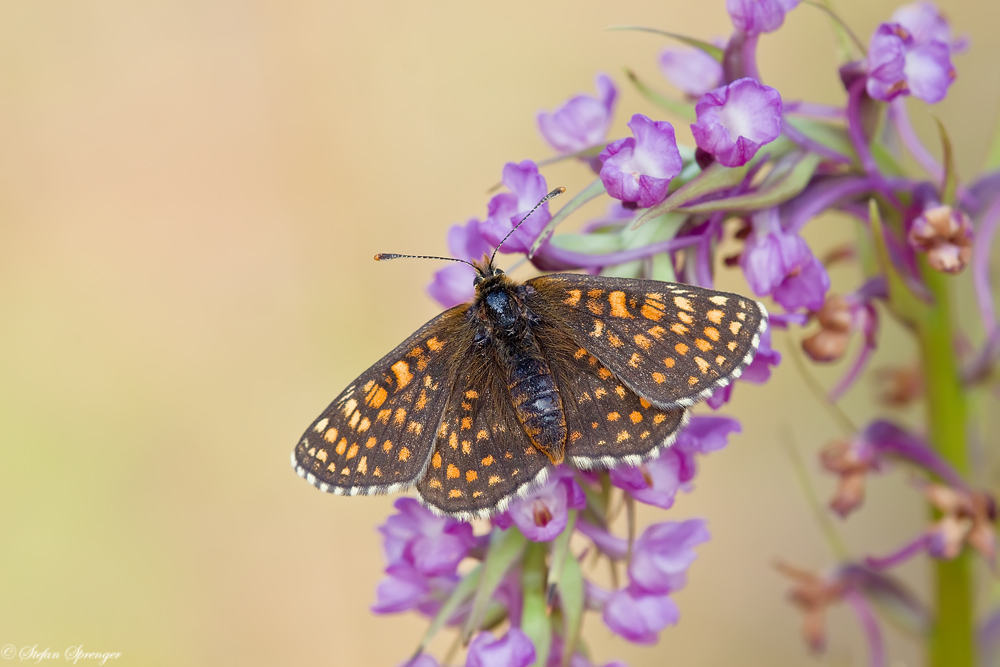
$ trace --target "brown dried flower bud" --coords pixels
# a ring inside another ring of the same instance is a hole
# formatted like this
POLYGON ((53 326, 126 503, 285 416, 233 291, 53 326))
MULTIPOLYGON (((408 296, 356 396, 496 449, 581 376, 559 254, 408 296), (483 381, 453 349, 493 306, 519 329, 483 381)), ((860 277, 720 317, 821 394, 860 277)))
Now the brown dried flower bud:
POLYGON ((846 351, 849 342, 850 334, 854 327, 854 316, 850 302, 840 295, 830 294, 822 306, 814 315, 821 328, 818 332, 804 339, 802 343, 803 349, 810 358, 818 362, 829 362, 839 359, 846 351))
POLYGON ((954 274, 964 269, 972 258, 972 225, 967 215, 960 210, 944 205, 927 208, 912 224, 908 237, 910 244, 918 250, 926 253, 928 262, 936 271, 954 274))
POLYGON ((875 375, 877 385, 876 389, 879 402, 892 407, 905 407, 923 394, 923 378, 918 368, 910 367, 890 367, 878 369, 875 375))

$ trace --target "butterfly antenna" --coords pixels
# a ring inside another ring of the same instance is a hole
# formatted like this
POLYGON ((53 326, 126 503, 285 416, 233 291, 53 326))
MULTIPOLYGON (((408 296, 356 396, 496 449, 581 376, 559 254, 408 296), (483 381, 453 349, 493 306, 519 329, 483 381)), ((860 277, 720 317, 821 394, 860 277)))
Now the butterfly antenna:
POLYGON ((566 189, 565 187, 558 187, 550 192, 544 197, 525 215, 499 243, 493 253, 490 259, 491 266, 496 254, 505 241, 539 208, 548 201, 564 193, 566 189))
POLYGON ((434 256, 421 256, 386 253, 379 253, 374 256, 374 261, 386 261, 401 258, 409 258, 430 259, 459 262, 467 264, 475 268, 471 262, 464 260, 453 258, 434 256))

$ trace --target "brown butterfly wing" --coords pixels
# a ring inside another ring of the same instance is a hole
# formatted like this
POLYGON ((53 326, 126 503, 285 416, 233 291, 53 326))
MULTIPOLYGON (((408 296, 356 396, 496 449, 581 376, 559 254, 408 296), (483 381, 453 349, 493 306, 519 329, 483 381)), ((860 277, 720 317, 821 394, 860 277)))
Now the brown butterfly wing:
POLYGON ((415 484, 422 476, 430 460, 434 439, 447 403, 458 362, 472 343, 464 325, 468 304, 451 309, 433 319, 352 382, 314 422, 301 437, 292 454, 292 464, 298 474, 322 491, 347 495, 391 493, 415 484))
POLYGON ((506 373, 493 355, 494 350, 487 348, 474 350, 465 357, 456 374, 456 381, 437 434, 437 443, 426 474, 417 487, 422 500, 433 510, 463 519, 488 516, 506 509, 511 501, 544 481, 549 458, 533 446, 516 416, 507 384, 506 373))
POLYGON ((646 459, 655 457, 661 447, 670 445, 688 420, 687 410, 681 407, 659 408, 640 396, 585 348, 576 344, 562 322, 544 320, 536 329, 536 335, 556 377, 567 425, 566 457, 576 467, 584 469, 607 469, 622 465, 637 465, 646 459))
POLYGON ((743 296, 681 284, 655 281, 572 274, 554 274, 531 279, 526 284, 531 288, 526 298, 528 307, 544 322, 558 322, 565 326, 576 345, 587 350, 635 393, 661 408, 688 407, 736 379, 753 359, 767 324, 767 313, 762 305, 743 296))

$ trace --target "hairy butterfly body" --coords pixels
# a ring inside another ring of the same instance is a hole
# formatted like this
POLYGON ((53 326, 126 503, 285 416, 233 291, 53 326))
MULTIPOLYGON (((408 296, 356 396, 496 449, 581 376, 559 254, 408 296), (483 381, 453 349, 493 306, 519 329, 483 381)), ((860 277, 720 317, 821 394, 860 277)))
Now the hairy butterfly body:
POLYGON ((297 473, 322 491, 345 495, 392 493, 415 485, 423 502, 437 512, 462 518, 483 517, 505 510, 511 501, 544 481, 551 466, 565 462, 583 469, 636 465, 670 445, 687 420, 687 408, 736 379, 753 359, 768 320, 764 306, 743 296, 680 284, 575 274, 552 274, 516 283, 486 259, 476 264, 476 295, 472 303, 457 306, 437 316, 349 385, 306 431, 291 455, 297 473))

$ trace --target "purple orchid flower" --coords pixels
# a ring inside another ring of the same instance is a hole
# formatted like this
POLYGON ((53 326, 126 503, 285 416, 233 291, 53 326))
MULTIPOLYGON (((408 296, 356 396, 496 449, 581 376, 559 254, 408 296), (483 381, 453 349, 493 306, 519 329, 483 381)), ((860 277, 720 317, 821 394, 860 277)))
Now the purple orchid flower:
MULTIPOLYGON (((750 365, 745 368, 738 381, 758 385, 767 383, 771 376, 771 368, 777 366, 782 358, 782 354, 771 347, 771 327, 769 326, 762 334, 757 353, 750 365)), ((737 382, 733 382, 717 390, 705 401, 713 410, 717 410, 730 401, 737 382)), ((781 321, 781 316, 777 314, 772 314, 769 321, 772 326, 781 321)), ((807 318, 803 315, 800 324, 805 324, 807 318)))
POLYGON ((658 639, 658 633, 665 628, 676 624, 679 619, 679 611, 675 603, 668 595, 648 593, 635 586, 630 586, 611 593, 604 604, 603 619, 607 627, 630 642, 641 644, 654 644, 658 639))
MULTIPOLYGON (((553 634, 549 657, 545 667, 561 667, 565 648, 563 640, 558 634, 553 634)), ((578 652, 572 655, 569 662, 569 667, 595 667, 594 663, 583 654, 578 652)), ((628 667, 625 663, 618 661, 613 661, 604 665, 603 667, 628 667)))
MULTIPOLYGON (((470 301, 475 293, 474 286, 475 272, 473 268, 465 264, 453 263, 437 271, 431 283, 427 288, 428 294, 446 308, 470 301)), ((479 260, 492 251, 493 247, 483 233, 483 223, 476 219, 471 219, 464 225, 454 225, 449 228, 447 237, 448 247, 452 257, 470 261, 479 260)))
POLYGON ((466 667, 527 667, 535 662, 536 655, 534 646, 529 638, 519 629, 512 626, 502 638, 496 639, 488 632, 482 632, 471 643, 468 653, 466 667))
POLYGON ((540 112, 537 117, 538 127, 545 140, 561 153, 573 153, 593 147, 603 141, 611 124, 618 91, 611 78, 602 73, 596 77, 595 86, 598 93, 597 98, 586 95, 578 95, 570 99, 553 113, 540 112))
POLYGON ((830 285, 829 275, 802 238, 794 233, 787 233, 782 229, 776 208, 761 210, 752 216, 752 230, 746 240, 746 245, 741 257, 741 265, 749 285, 758 296, 770 295, 787 310, 803 308, 818 310, 824 304, 824 297, 830 285))
POLYGON ((949 45, 952 52, 957 53, 964 51, 968 46, 968 39, 953 40, 950 24, 933 3, 924 0, 899 7, 892 13, 891 22, 900 24, 909 32, 917 44, 921 44, 932 41, 938 41, 949 45))
POLYGON ((399 613, 415 609, 428 616, 433 616, 438 612, 443 602, 450 595, 460 578, 456 575, 437 577, 428 577, 420 573, 408 562, 399 562, 386 567, 387 577, 380 582, 376 591, 376 603, 370 608, 374 613, 383 614, 399 613))
POLYGON ((454 574, 458 564, 477 543, 470 524, 433 514, 413 498, 401 498, 393 504, 399 513, 390 516, 380 530, 384 536, 384 550, 390 567, 402 562, 412 565, 418 573, 424 576, 434 576, 454 574))
POLYGON ((508 511, 494 518, 494 523, 505 530, 514 523, 528 539, 537 542, 550 541, 563 532, 566 527, 568 519, 568 509, 583 509, 586 505, 586 496, 575 479, 572 471, 564 467, 558 467, 545 484, 532 491, 522 499, 513 503, 508 511))
MULTIPOLYGON (((528 159, 518 163, 507 163, 503 169, 502 183, 511 191, 493 196, 488 205, 488 217, 481 227, 482 234, 492 248, 497 246, 500 242, 548 192, 545 178, 539 174, 537 165, 528 159)), ((528 218, 504 244, 500 251, 506 253, 526 253, 547 223, 552 219, 547 201, 528 218)))
POLYGON ((742 78, 728 85, 707 92, 696 104, 697 122, 690 127, 699 148, 727 167, 742 166, 752 159, 761 146, 775 140, 781 134, 782 100, 777 90, 761 84, 753 78, 742 78))
POLYGON ((700 49, 673 49, 669 48, 661 51, 659 58, 660 69, 663 75, 676 87, 692 98, 698 98, 721 84, 723 80, 723 67, 717 60, 700 49))
POLYGON ((682 522, 664 522, 649 526, 635 543, 631 561, 628 568, 629 577, 633 585, 648 593, 666 594, 681 589, 686 581, 685 573, 696 557, 693 547, 709 540, 710 536, 703 519, 694 519, 682 522))
POLYGON ((726 8, 736 29, 749 35, 772 32, 780 28, 784 21, 786 13, 798 6, 799 0, 726 0, 726 8))
POLYGON ((653 121, 641 114, 635 114, 628 124, 635 136, 610 143, 599 156, 603 164, 600 173, 600 177, 609 195, 622 201, 636 203, 639 207, 646 208, 662 202, 666 197, 670 181, 679 174, 683 166, 672 125, 665 121, 653 121))
POLYGON ((869 74, 866 85, 867 92, 872 98, 884 101, 890 101, 900 95, 912 95, 929 103, 935 103, 944 99, 948 88, 956 78, 956 73, 950 59, 951 47, 946 43, 933 38, 919 43, 904 26, 898 23, 883 23, 876 30, 870 41, 867 64, 869 74))
POLYGON ((725 447, 730 433, 739 432, 741 428, 738 421, 727 417, 711 416, 697 416, 692 418, 671 447, 661 452, 660 456, 637 466, 616 468, 610 471, 610 478, 613 485, 628 492, 638 501, 665 509, 672 507, 677 493, 695 477, 697 469, 694 455, 716 451, 725 447))

